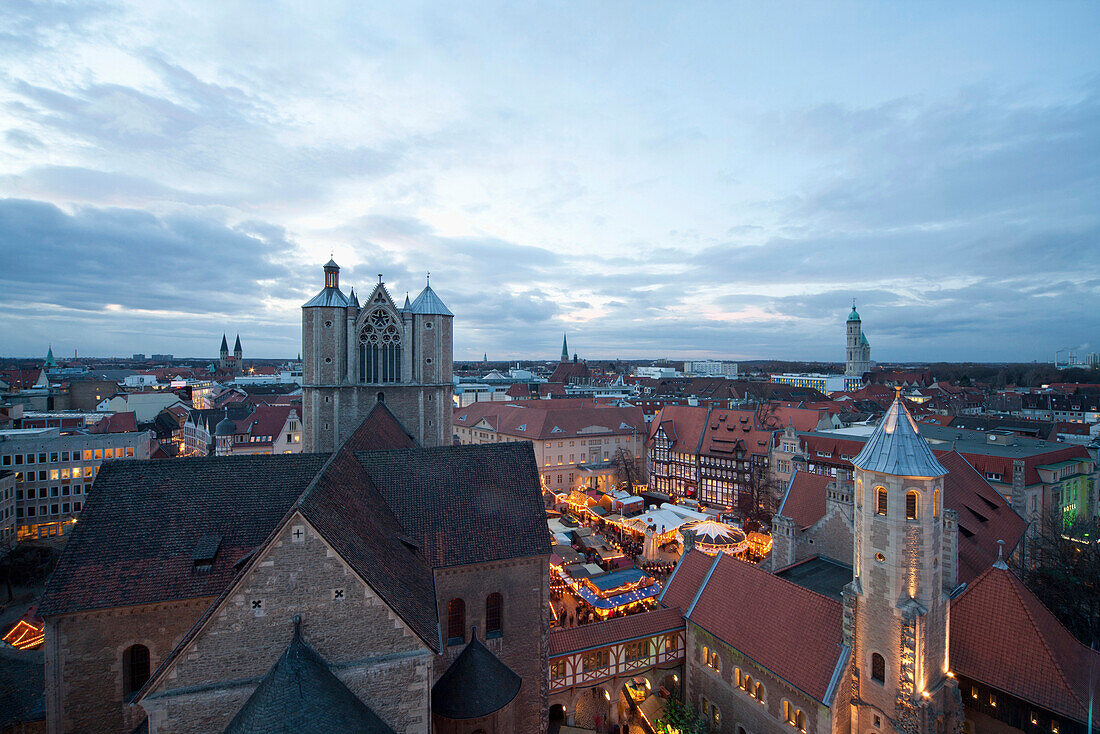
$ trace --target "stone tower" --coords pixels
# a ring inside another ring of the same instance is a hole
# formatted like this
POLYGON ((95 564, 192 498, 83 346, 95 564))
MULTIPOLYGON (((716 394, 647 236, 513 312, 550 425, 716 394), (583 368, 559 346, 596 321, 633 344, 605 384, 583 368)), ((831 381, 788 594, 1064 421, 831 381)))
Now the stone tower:
POLYGON ((846 323, 846 367, 845 376, 861 377, 871 369, 870 346, 861 328, 861 319, 856 309, 855 301, 853 299, 853 306, 846 323))
POLYGON ((853 734, 877 731, 917 734, 954 731, 961 705, 955 680, 948 676, 947 614, 949 589, 945 589, 943 483, 947 470, 940 464, 904 406, 899 395, 855 460, 855 540, 853 556, 853 580, 845 589, 845 640, 852 650, 853 690, 851 729, 853 734))
POLYGON ((339 266, 332 259, 324 266, 325 288, 302 307, 302 341, 304 452, 332 452, 359 424, 376 402, 383 401, 423 447, 452 444, 452 326, 453 316, 428 283, 416 299, 400 308, 395 306, 379 274, 379 281, 361 305, 353 290, 346 296, 339 287, 339 266))

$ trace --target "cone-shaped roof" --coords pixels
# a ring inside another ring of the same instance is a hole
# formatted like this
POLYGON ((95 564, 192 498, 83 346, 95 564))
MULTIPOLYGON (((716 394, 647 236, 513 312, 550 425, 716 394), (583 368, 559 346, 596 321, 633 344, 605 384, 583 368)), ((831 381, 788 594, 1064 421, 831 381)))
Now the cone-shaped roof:
POLYGON ((432 688, 431 705, 433 713, 452 720, 472 719, 490 715, 502 709, 516 697, 521 686, 522 679, 478 640, 475 633, 472 639, 432 688))
POLYGON ((235 341, 234 350, 236 352, 242 351, 242 347, 240 339, 239 334, 238 334, 235 341))
POLYGON ((221 344, 220 351, 223 352, 228 352, 228 345, 225 333, 223 337, 221 344))
POLYGON ((569 362, 569 355, 567 343, 567 336, 563 332, 563 342, 560 362, 569 362))
POLYGON ((393 734, 393 730, 334 675, 323 658, 301 638, 300 619, 295 616, 293 637, 287 648, 225 730, 225 734, 243 734, 277 732, 318 732, 351 731, 372 734, 393 734))
POLYGON ((899 390, 894 402, 858 455, 853 460, 853 465, 860 469, 901 476, 922 477, 939 477, 949 473, 936 458, 927 442, 919 433, 919 428, 906 409, 899 390))
POLYGON ((406 310, 416 314, 437 315, 454 316, 430 286, 431 285, 427 285, 406 310))

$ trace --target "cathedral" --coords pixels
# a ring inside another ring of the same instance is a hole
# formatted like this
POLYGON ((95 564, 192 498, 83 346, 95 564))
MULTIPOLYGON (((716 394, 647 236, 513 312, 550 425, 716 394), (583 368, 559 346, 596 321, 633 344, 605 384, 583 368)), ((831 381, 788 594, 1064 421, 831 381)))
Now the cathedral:
POLYGON ((324 267, 324 288, 302 307, 304 452, 331 452, 352 433, 375 404, 383 401, 423 447, 448 446, 453 442, 452 421, 452 314, 428 283, 416 298, 397 308, 380 276, 367 298, 360 304, 353 288, 346 296, 339 285, 339 266, 331 259, 324 267))
POLYGON ((853 299, 853 306, 846 323, 846 366, 845 375, 849 377, 861 377, 871 370, 870 344, 862 331, 861 319, 856 309, 855 301, 853 299))
POLYGON ((239 334, 237 335, 232 355, 230 353, 225 333, 223 337, 221 344, 219 354, 218 371, 236 374, 241 374, 243 363, 243 352, 239 334))

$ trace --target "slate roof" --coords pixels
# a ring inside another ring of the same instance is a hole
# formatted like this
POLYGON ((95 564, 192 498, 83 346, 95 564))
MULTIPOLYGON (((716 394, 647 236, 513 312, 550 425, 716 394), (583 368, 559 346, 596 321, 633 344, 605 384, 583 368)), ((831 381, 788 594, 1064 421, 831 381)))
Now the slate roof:
POLYGON ((691 621, 820 702, 826 704, 836 670, 846 659, 847 652, 841 643, 842 604, 776 576, 753 565, 721 553, 696 600, 686 616, 691 621))
MULTIPOLYGON (((1100 654, 1079 643, 1010 570, 990 567, 969 586, 950 606, 950 663, 953 671, 1059 714, 1084 722, 1088 715, 1090 666, 1100 665, 1100 654)), ((1094 683, 1093 695, 1100 698, 1100 680, 1094 683)))
POLYGON ((448 309, 439 297, 428 284, 412 303, 408 307, 401 309, 415 314, 436 315, 453 316, 452 312, 448 309))
POLYGON ((904 405, 900 393, 860 452, 852 461, 853 465, 864 470, 900 476, 929 477, 943 476, 947 472, 937 459, 927 441, 920 435, 917 425, 904 405))
POLYGON ((371 409, 353 434, 346 440, 344 447, 354 450, 363 451, 409 448, 415 448, 419 445, 415 439, 405 428, 384 403, 378 402, 371 409))
POLYGON ((549 655, 553 657, 647 637, 661 633, 684 629, 685 625, 680 607, 659 609, 572 628, 562 628, 551 630, 550 634, 549 655))
POLYGON ((356 452, 356 456, 406 531, 415 541, 428 563, 435 568, 549 554, 550 547, 545 528, 545 511, 532 445, 526 442, 504 443, 386 451, 356 452))
POLYGON ((824 516, 826 509, 825 497, 827 486, 834 480, 833 476, 797 470, 791 478, 777 514, 793 519, 800 528, 806 528, 814 524, 824 516))
POLYGON ((453 720, 464 720, 487 716, 502 709, 517 696, 523 680, 479 641, 475 635, 463 650, 433 686, 431 694, 431 706, 433 714, 453 720))
POLYGON ((236 573, 234 564, 264 541, 328 459, 327 455, 298 454, 189 458, 161 461, 130 460, 103 464, 88 495, 82 514, 45 589, 39 612, 43 617, 77 611, 219 595, 236 573), (221 532, 223 541, 210 571, 194 573, 192 553, 197 538, 221 532))
POLYGON ((224 731, 228 734, 327 734, 331 732, 359 732, 365 734, 394 734, 393 730, 334 675, 323 658, 301 638, 299 619, 295 617, 294 632, 289 645, 224 731))

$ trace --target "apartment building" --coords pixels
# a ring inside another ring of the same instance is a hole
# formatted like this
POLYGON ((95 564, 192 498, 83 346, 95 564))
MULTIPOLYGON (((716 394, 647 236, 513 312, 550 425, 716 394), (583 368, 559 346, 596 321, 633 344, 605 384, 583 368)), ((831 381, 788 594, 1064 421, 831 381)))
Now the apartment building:
POLYGON ((0 543, 7 543, 15 537, 16 531, 15 475, 13 471, 0 469, 0 543))
POLYGON ((14 473, 15 509, 18 539, 45 537, 64 533, 75 522, 102 461, 124 459, 149 459, 151 431, 93 434, 82 431, 63 431, 58 428, 0 430, 0 471, 6 470, 14 473))
POLYGON ((620 450, 629 458, 635 471, 636 481, 642 481, 644 474, 645 421, 641 409, 633 406, 606 406, 588 398, 477 403, 454 409, 454 432, 461 444, 527 441, 532 442, 543 487, 559 493, 579 486, 608 487, 616 481, 614 461, 620 450))

